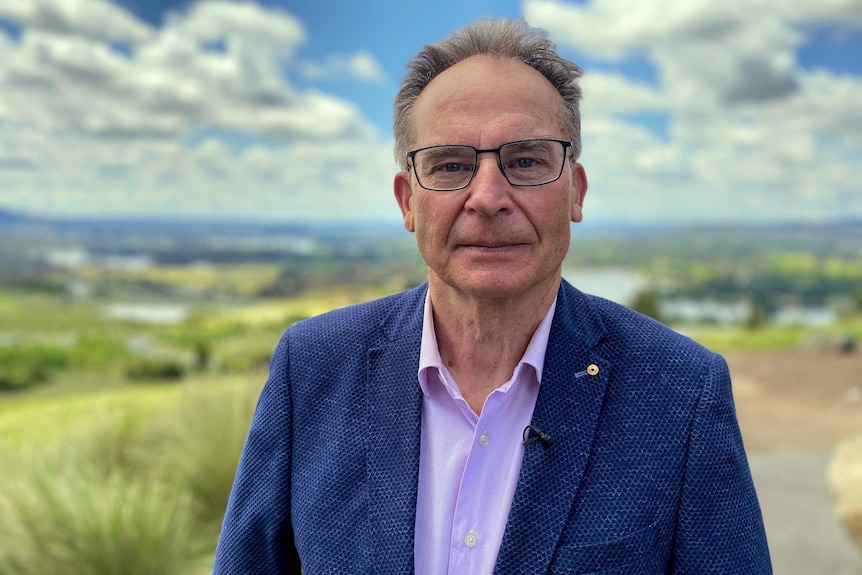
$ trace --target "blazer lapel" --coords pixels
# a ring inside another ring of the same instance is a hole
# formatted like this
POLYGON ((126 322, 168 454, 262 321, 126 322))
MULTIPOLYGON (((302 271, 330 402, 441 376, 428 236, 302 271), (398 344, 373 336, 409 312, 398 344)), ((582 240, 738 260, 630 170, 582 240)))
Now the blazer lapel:
POLYGON ((564 282, 561 287, 549 341, 540 389, 532 420, 534 426, 551 436, 554 444, 547 448, 537 441, 526 447, 518 483, 495 570, 501 573, 544 573, 549 565, 582 480, 592 447, 611 367, 610 363, 592 350, 604 334, 604 328, 586 297, 564 282))
POLYGON ((387 338, 380 346, 368 350, 366 399, 368 420, 366 450, 368 466, 371 556, 371 563, 376 571, 384 573, 413 573, 415 519, 418 482, 422 393, 417 378, 417 374, 421 337, 424 290, 414 290, 406 295, 395 307, 384 328, 387 338))

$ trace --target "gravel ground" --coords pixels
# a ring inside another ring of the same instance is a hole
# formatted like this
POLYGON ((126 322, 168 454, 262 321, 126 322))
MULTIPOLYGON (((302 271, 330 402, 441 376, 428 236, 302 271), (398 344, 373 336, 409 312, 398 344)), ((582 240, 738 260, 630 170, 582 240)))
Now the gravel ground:
POLYGON ((862 552, 855 547, 834 513, 831 496, 826 483, 826 471, 833 449, 843 438, 862 433, 862 352, 842 356, 826 350, 803 349, 783 352, 750 352, 725 355, 731 370, 739 419, 762 509, 776 575, 862 575, 862 552))
POLYGON ((749 459, 762 509, 775 575, 862 575, 862 552, 856 549, 832 510, 831 499, 825 480, 825 472, 829 459, 829 453, 787 453, 755 455, 749 459))

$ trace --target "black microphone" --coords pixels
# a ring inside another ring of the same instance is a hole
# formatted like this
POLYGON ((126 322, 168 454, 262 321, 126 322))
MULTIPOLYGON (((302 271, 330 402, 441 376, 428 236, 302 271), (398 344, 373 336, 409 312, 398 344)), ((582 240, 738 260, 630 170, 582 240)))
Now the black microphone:
POLYGON ((551 436, 538 428, 531 424, 526 427, 523 432, 523 444, 525 447, 537 441, 539 441, 545 448, 553 446, 553 440, 551 436))

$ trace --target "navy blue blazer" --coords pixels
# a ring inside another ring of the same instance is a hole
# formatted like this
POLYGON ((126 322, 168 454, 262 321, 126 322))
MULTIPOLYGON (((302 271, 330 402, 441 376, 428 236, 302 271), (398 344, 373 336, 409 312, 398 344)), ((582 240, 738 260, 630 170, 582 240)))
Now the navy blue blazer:
MULTIPOLYGON (((564 281, 559 291, 533 424, 553 437, 552 447, 536 442, 527 447, 495 570, 503 574, 708 575, 769 574, 771 567, 761 515, 736 418, 727 366, 722 358, 659 323, 612 302, 583 294, 564 281), (595 375, 586 372, 591 363, 599 368, 595 375)), ((426 285, 373 302, 341 309, 301 322, 285 331, 279 343, 244 447, 218 545, 214 574, 271 574, 291 572, 298 553, 306 574, 404 574, 412 572, 419 459, 421 394, 417 374, 426 285)))

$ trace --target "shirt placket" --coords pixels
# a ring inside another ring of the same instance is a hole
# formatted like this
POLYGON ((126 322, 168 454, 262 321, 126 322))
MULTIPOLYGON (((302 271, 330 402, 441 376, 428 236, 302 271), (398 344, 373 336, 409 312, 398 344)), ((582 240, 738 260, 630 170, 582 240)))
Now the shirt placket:
POLYGON ((458 499, 455 507, 450 544, 449 573, 465 573, 478 574, 483 572, 482 567, 488 564, 487 556, 497 550, 489 548, 494 539, 482 530, 487 523, 483 516, 487 506, 496 503, 488 500, 486 477, 495 473, 495 461, 500 461, 499 442, 494 442, 495 430, 491 422, 504 394, 496 392, 491 394, 483 407, 482 414, 476 421, 473 438, 461 482, 458 499))

